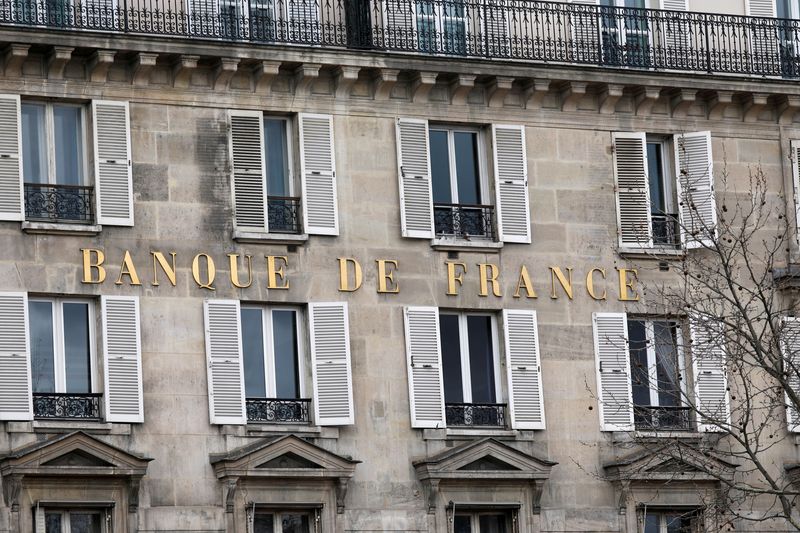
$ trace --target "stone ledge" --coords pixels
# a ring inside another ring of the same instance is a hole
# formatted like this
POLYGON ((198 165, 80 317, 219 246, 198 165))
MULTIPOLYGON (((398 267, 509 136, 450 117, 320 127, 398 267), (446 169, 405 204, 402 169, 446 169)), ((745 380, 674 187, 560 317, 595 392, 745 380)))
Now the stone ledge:
POLYGON ((431 428, 423 430, 422 440, 447 440, 470 439, 489 437, 519 441, 534 441, 535 432, 531 430, 494 429, 488 428, 445 428, 435 429, 431 428))
POLYGON ((332 439, 338 439, 339 435, 339 428, 323 426, 298 424, 283 424, 249 423, 246 425, 235 425, 229 424, 220 426, 220 430, 223 435, 229 435, 245 437, 248 436, 263 436, 292 434, 302 436, 332 439))
POLYGON ((492 253, 499 253, 504 246, 504 242, 480 241, 470 241, 462 239, 442 238, 436 238, 431 240, 431 246, 434 250, 447 251, 481 252, 492 253))
POLYGON ((91 434, 100 434, 131 435, 131 424, 125 423, 115 423, 99 421, 59 420, 35 420, 33 421, 9 421, 6 425, 6 431, 9 433, 44 433, 57 434, 70 433, 76 431, 82 431, 91 434))
POLYGON ((666 248, 662 247, 642 248, 626 248, 620 247, 618 250, 619 255, 624 258, 649 259, 659 261, 671 261, 683 259, 687 252, 685 248, 666 248))
POLYGON ((24 221, 21 224, 22 231, 29 234, 73 235, 80 236, 89 236, 98 235, 102 230, 102 226, 97 224, 92 225, 61 223, 35 222, 24 221))
POLYGON ((308 234, 292 234, 270 233, 245 232, 237 230, 233 230, 233 240, 240 243, 259 244, 301 244, 309 240, 308 234))

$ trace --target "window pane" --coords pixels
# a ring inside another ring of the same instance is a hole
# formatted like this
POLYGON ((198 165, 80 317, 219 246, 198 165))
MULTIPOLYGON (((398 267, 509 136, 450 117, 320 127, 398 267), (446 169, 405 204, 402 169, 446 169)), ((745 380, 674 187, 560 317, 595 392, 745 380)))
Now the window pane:
POLYGON ((477 133, 471 132, 455 132, 454 134, 456 169, 458 188, 458 204, 481 204, 479 169, 477 151, 477 133))
POLYGON ((45 105, 22 104, 21 111, 22 150, 24 181, 30 183, 48 183, 47 157, 47 143, 45 129, 45 105))
POLYGON ((29 301, 30 338, 32 387, 33 392, 55 392, 54 347, 53 320, 52 302, 34 301, 29 301))
POLYGON ((456 515, 454 521, 454 533, 472 533, 471 526, 471 519, 470 515, 456 515))
POLYGON ((660 515, 656 514, 649 513, 645 515, 644 532, 642 533, 660 533, 660 515))
POLYGON ((432 177, 433 199, 434 203, 453 203, 452 198, 448 141, 448 132, 439 130, 429 130, 430 157, 432 177))
POLYGON ((480 515, 479 517, 480 533, 506 533, 507 530, 506 525, 506 516, 502 514, 498 514, 496 515, 480 515))
POLYGON ((463 403, 463 392, 461 358, 459 331, 459 315, 452 315, 440 314, 440 341, 441 345, 445 403, 463 403))
POLYGON ((662 153, 662 145, 659 143, 647 143, 647 151, 651 212, 657 214, 664 214, 666 209, 662 153))
POLYGON ((267 178, 267 191, 269 196, 291 196, 291 190, 289 178, 288 145, 285 120, 265 119, 264 124, 264 135, 267 178))
POLYGON ((245 397, 260 398, 266 398, 263 328, 262 309, 241 308, 241 326, 245 387, 245 397))
POLYGON ((81 513, 69 512, 70 522, 70 533, 100 533, 101 529, 101 515, 98 513, 81 513))
POLYGON ((624 0, 624 7, 631 8, 638 8, 642 9, 645 8, 645 0, 624 0))
POLYGON ((254 533, 274 533, 274 528, 273 515, 269 514, 255 514, 254 519, 254 533))
POLYGON ((471 381, 472 403, 496 403, 494 363, 491 324, 491 316, 467 316, 467 322, 471 381))
POLYGON ((62 529, 62 517, 61 513, 45 513, 45 533, 61 533, 62 529))
POLYGON ((676 332, 676 326, 668 322, 653 322, 659 396, 659 406, 681 406, 680 395, 680 370, 678 356, 676 332))
POLYGON ((66 393, 91 393, 91 366, 89 328, 89 303, 63 303, 63 318, 66 378, 66 393))
POLYGON ((282 521, 282 533, 309 533, 309 518, 308 514, 288 514, 284 513, 281 515, 282 521))
POLYGON ((650 394, 650 388, 648 368, 647 346, 646 331, 644 321, 634 320, 628 320, 628 332, 630 348, 631 379, 632 387, 632 397, 634 405, 641 406, 647 406, 651 405, 650 394))
POLYGON ((296 312, 288 310, 277 310, 272 312, 276 386, 277 397, 283 399, 295 399, 300 397, 298 356, 296 312))
POLYGON ((81 108, 72 106, 53 106, 56 177, 56 183, 63 185, 84 185, 83 155, 83 137, 81 108))

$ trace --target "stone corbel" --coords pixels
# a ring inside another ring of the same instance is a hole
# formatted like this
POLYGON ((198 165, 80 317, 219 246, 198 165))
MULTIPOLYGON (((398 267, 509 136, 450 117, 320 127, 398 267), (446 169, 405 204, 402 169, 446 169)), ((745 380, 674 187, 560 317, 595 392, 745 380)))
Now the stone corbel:
POLYGON ((541 482, 531 481, 532 503, 532 513, 537 515, 541 513, 541 500, 543 493, 544 484, 545 483, 541 482))
POLYGON ((357 66, 341 65, 334 70, 335 82, 335 98, 349 98, 353 86, 358 79, 361 67, 357 66))
POLYGON ((627 515, 627 504, 630 497, 630 480, 621 480, 619 483, 619 497, 618 506, 620 515, 627 515))
POLYGON ((230 87, 230 81, 236 73, 239 67, 240 59, 236 58, 221 58, 214 68, 214 79, 213 86, 214 90, 218 90, 227 91, 230 87))
POLYGON ((47 78, 57 80, 63 79, 64 72, 66 65, 71 58, 74 48, 70 47, 65 47, 55 46, 50 52, 47 57, 47 78))
POLYGON ((761 112, 768 106, 768 94, 762 93, 753 93, 744 100, 742 110, 743 120, 746 122, 757 122, 761 112))
POLYGON ((436 83, 438 72, 429 72, 419 71, 412 78, 411 102, 426 102, 430 92, 436 83))
POLYGON ((660 97, 661 87, 645 87, 639 90, 635 96, 636 116, 648 116, 651 114, 653 106, 660 97))
POLYGON ((198 67, 199 56, 193 55, 181 55, 178 59, 173 68, 173 87, 178 88, 188 88, 193 71, 198 67))
POLYGON ((6 77, 20 77, 22 74, 22 67, 28 56, 30 45, 14 44, 10 44, 6 49, 4 53, 4 73, 6 77))
POLYGON ((138 511, 141 480, 141 476, 131 476, 128 481, 128 513, 135 513, 138 511))
POLYGON ((547 79, 535 79, 524 88, 525 106, 528 109, 538 109, 542 107, 543 101, 549 91, 551 80, 547 79))
POLYGON ((2 480, 3 490, 3 495, 6 506, 10 508, 14 512, 19 511, 19 497, 22 485, 23 475, 12 475, 8 476, 4 476, 2 480))
POLYGON ((505 76, 496 76, 488 82, 486 87, 487 93, 487 103, 489 107, 502 107, 505 97, 511 89, 513 84, 514 78, 505 76))
POLYGON ((87 77, 91 82, 100 83, 106 83, 108 71, 113 63, 116 51, 110 50, 96 50, 90 57, 87 63, 87 77))
POLYGON ((684 89, 677 89, 671 98, 672 116, 674 118, 685 118, 688 114, 690 107, 696 103, 698 90, 684 89))
POLYGON ((225 479, 225 497, 224 502, 226 513, 234 513, 234 500, 237 488, 239 477, 230 477, 225 479))
POLYGON ((429 479, 423 482, 426 491, 427 497, 427 514, 435 514, 438 500, 439 492, 439 487, 440 479, 429 479))
POLYGON ((348 486, 349 478, 345 477, 341 477, 337 479, 335 490, 336 490, 336 500, 337 514, 343 514, 345 509, 345 500, 347 492, 348 486))
POLYGON ((623 94, 624 86, 616 84, 607 84, 603 89, 599 97, 599 110, 601 114, 613 114, 615 111, 617 103, 623 94))
POLYGON ((373 79, 373 98, 376 100, 388 100, 390 97, 393 89, 397 82, 400 71, 399 69, 392 69, 380 68, 377 72, 373 79))
POLYGON ((723 118, 726 110, 733 103, 733 92, 729 91, 717 90, 713 96, 708 100, 708 120, 719 120, 723 118))
POLYGON ((278 75, 281 63, 280 61, 262 60, 255 67, 253 71, 254 87, 254 91, 259 94, 269 94, 271 91, 271 87, 273 82, 278 75))
POLYGON ((783 125, 792 123, 795 116, 800 109, 800 96, 788 95, 784 95, 780 100, 777 107, 778 117, 778 122, 783 125))
POLYGON ((294 92, 295 96, 305 96, 310 95, 312 86, 319 76, 322 65, 317 63, 303 63, 294 70, 294 92))
POLYGON ((146 86, 149 82, 150 73, 152 69, 156 64, 158 54, 152 53, 140 53, 142 52, 136 54, 136 55, 132 62, 132 72, 131 81, 134 86, 146 86))
POLYGON ((571 81, 566 83, 562 92, 562 105, 561 107, 562 111, 572 112, 577 111, 580 100, 585 96, 588 85, 588 83, 571 81))
POLYGON ((476 75, 469 75, 459 74, 455 76, 450 84, 450 100, 452 105, 466 105, 469 95, 474 88, 477 77, 476 75))

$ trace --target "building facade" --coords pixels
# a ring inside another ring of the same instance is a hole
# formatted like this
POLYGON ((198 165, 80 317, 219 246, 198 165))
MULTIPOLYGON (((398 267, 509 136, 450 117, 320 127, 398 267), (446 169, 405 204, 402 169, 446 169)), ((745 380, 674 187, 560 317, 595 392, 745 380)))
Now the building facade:
MULTIPOLYGON (((676 473, 627 447, 632 433, 650 430, 654 438, 702 439, 715 430, 680 405, 681 392, 719 411, 730 409, 723 363, 701 365, 687 343, 689 325, 642 288, 673 279, 668 260, 696 253, 719 215, 713 191, 722 178, 745 189, 755 166, 767 177, 770 205, 794 219, 800 125, 800 5, 794 0, 669 0, 581 2, 448 1, 0 0, 0 421, 1 530, 17 532, 279 531, 594 532, 658 533, 726 528, 709 509, 722 490, 719 478, 685 474, 705 458, 686 455, 676 473)), ((789 436, 771 450, 777 466, 799 462, 796 442, 789 436)), ((782 522, 732 523, 737 531, 787 530, 782 522)), ((737 466, 719 459, 716 468, 733 478, 737 466)), ((800 252, 793 240, 786 264, 800 252)))

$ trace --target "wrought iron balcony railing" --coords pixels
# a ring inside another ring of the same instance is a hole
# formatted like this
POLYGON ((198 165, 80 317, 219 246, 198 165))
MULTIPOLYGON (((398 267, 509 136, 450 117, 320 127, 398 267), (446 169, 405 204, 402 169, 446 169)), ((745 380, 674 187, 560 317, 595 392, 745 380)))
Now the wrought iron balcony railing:
POLYGON ((496 240, 496 236, 494 220, 494 206, 488 205, 456 204, 435 203, 434 208, 434 226, 437 236, 453 236, 470 239, 472 238, 496 240))
POLYGON ((259 398, 246 398, 246 410, 248 422, 287 423, 308 423, 310 420, 309 415, 310 399, 281 399, 259 398))
POLYGON ((35 419, 70 419, 101 420, 100 405, 103 394, 93 393, 75 394, 71 393, 33 393, 33 407, 35 419))
POLYGON ((478 404, 456 403, 445 403, 445 413, 446 425, 451 426, 488 427, 506 427, 506 404, 478 404))
POLYGON ((678 214, 651 214, 653 240, 654 244, 663 246, 674 247, 679 246, 681 242, 680 237, 678 218, 678 214))
POLYGON ((25 183, 24 187, 26 220, 34 221, 65 222, 88 224, 94 223, 94 187, 80 186, 25 183))
POLYGON ((356 48, 555 63, 796 78, 800 76, 800 20, 603 6, 523 0, 200 0, 4 0, 0 5, 0 23, 74 30, 92 30, 118 33, 160 35, 259 43, 279 43, 356 48))
POLYGON ((690 407, 642 406, 636 405, 634 408, 634 423, 637 430, 646 430, 656 431, 660 430, 681 431, 687 431, 693 429, 690 407))
POLYGON ((297 234, 301 233, 300 210, 300 197, 292 197, 268 196, 268 226, 270 232, 297 234))

